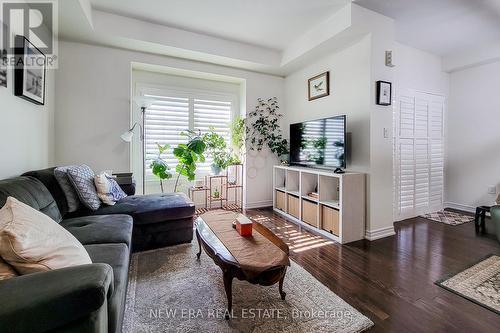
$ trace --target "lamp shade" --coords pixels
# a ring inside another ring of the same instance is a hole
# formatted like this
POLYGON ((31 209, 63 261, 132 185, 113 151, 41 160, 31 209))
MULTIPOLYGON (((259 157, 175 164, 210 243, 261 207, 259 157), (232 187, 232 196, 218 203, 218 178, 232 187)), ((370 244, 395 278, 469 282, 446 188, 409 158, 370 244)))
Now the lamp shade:
POLYGON ((155 101, 153 98, 146 96, 136 96, 134 99, 135 104, 139 107, 142 108, 147 108, 151 106, 154 102, 155 101))
POLYGON ((133 134, 133 130, 130 130, 126 132, 121 135, 121 139, 126 142, 131 142, 134 132, 133 134))

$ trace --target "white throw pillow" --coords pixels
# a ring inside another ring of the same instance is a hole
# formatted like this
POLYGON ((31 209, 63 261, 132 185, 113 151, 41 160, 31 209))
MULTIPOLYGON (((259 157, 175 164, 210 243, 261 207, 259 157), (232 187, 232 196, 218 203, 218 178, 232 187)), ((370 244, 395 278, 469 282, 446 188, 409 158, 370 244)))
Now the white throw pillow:
POLYGON ((46 215, 12 197, 8 197, 5 204, 0 210, 0 256, 20 274, 27 274, 92 263, 90 257, 81 243, 65 229, 46 215))
POLYGON ((127 196, 120 187, 117 183, 114 177, 104 172, 103 172, 96 176, 95 175, 94 181, 99 199, 104 203, 108 205, 114 205, 118 201, 126 197, 127 196))

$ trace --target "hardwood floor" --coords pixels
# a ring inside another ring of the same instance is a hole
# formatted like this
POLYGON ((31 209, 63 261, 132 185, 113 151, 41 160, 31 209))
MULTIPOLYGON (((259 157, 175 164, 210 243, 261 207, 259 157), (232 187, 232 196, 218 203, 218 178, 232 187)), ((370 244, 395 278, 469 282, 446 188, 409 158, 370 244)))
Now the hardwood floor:
POLYGON ((342 246, 299 228, 270 209, 250 209, 246 213, 272 230, 289 245, 292 259, 303 267, 334 292, 373 321, 375 325, 369 332, 500 332, 500 316, 434 284, 436 280, 457 272, 478 261, 485 256, 492 253, 500 255, 500 247, 495 236, 476 234, 473 222, 457 226, 450 226, 420 218, 414 218, 395 224, 396 235, 371 242, 364 240, 342 246))

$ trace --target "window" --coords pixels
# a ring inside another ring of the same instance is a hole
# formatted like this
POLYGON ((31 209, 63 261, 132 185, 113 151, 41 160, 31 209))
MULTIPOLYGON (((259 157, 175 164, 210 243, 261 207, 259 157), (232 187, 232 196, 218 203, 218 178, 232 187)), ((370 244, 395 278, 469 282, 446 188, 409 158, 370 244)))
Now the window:
MULTIPOLYGON (((233 115, 236 111, 236 95, 211 93, 199 91, 184 91, 149 89, 143 89, 141 95, 154 99, 154 103, 146 109, 144 122, 146 155, 145 160, 146 179, 151 179, 152 173, 150 166, 151 161, 158 156, 157 143, 161 145, 170 144, 172 148, 162 155, 173 171, 178 161, 173 155, 172 151, 178 144, 186 142, 187 138, 179 134, 189 129, 206 133, 212 125, 216 132, 224 137, 229 148, 230 142, 230 132, 229 128, 233 115)), ((209 173, 212 160, 206 155, 206 162, 197 164, 197 174, 209 173)))

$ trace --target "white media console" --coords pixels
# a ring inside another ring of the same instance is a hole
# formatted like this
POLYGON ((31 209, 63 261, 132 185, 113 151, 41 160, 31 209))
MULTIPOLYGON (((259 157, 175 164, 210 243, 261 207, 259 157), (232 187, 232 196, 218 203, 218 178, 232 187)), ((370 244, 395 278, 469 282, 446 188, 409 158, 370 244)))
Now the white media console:
POLYGON ((352 173, 336 174, 326 170, 280 165, 273 168, 273 209, 297 224, 315 233, 325 236, 342 244, 363 239, 365 232, 365 174, 359 173, 352 173))

